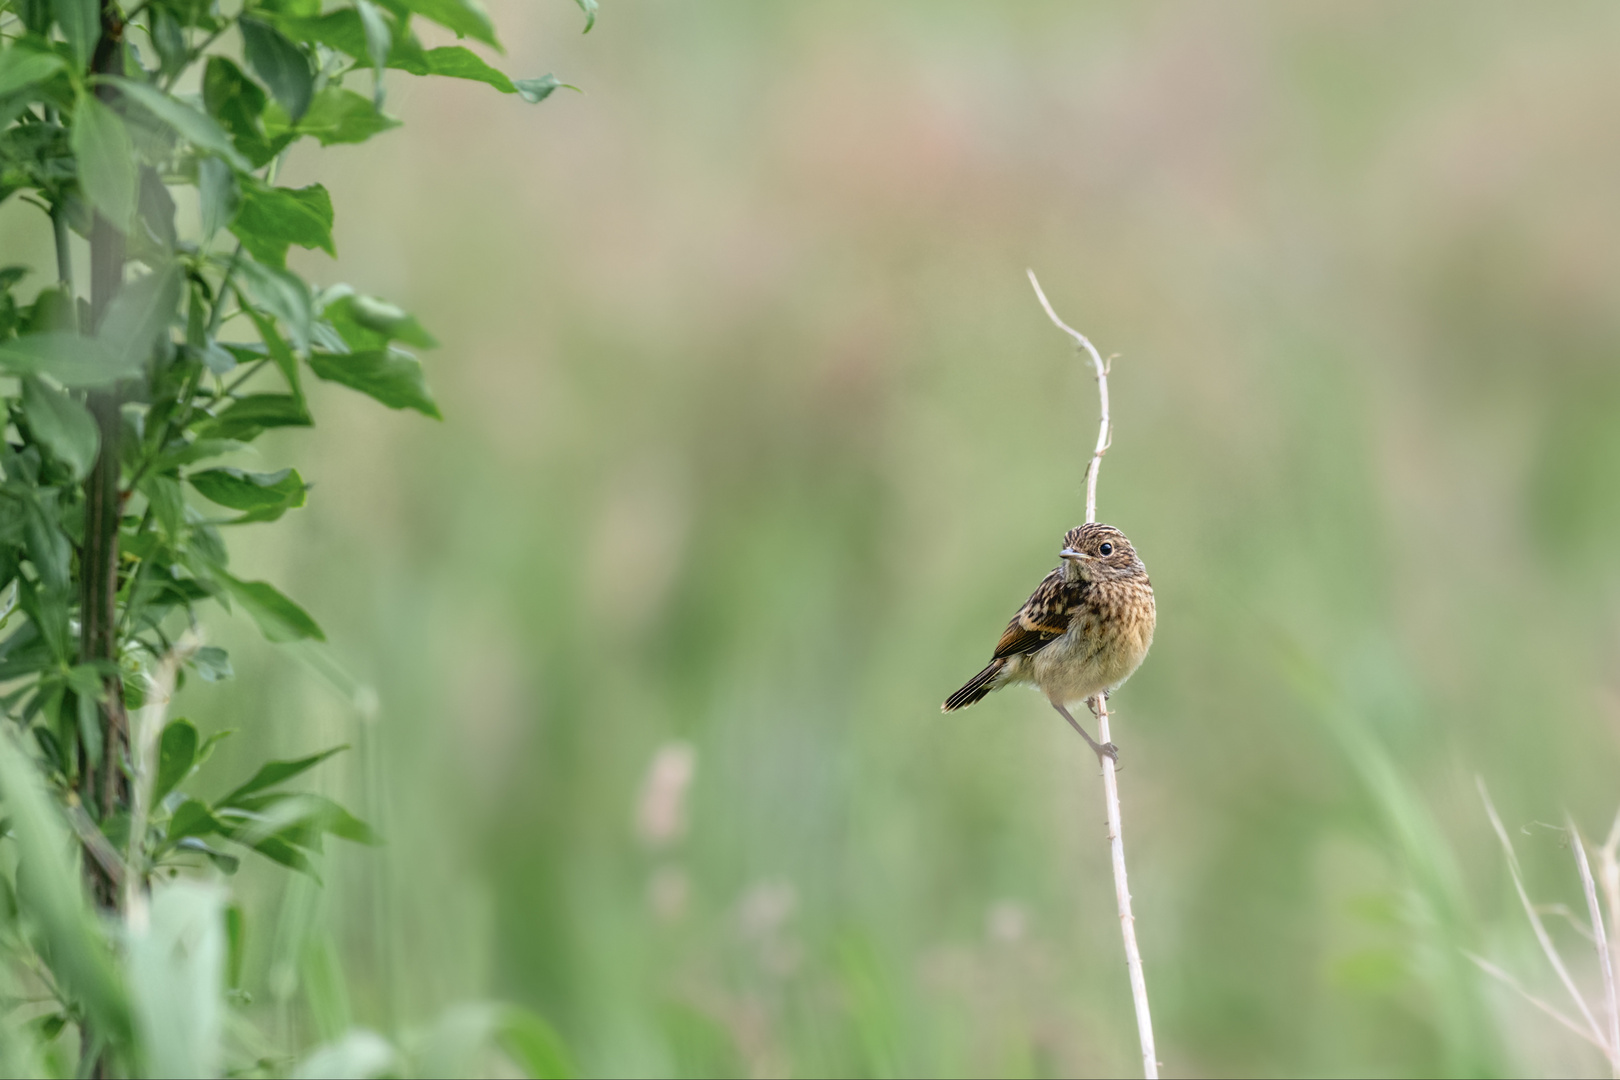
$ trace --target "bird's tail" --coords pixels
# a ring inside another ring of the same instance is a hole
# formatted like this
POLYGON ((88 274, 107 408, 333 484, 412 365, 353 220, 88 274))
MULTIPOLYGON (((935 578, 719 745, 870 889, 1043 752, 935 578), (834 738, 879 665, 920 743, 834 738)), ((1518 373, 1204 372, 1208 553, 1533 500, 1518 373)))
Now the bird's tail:
POLYGON ((942 711, 947 712, 954 711, 976 703, 997 687, 997 679, 1007 661, 1003 658, 993 661, 948 698, 942 706, 942 711))

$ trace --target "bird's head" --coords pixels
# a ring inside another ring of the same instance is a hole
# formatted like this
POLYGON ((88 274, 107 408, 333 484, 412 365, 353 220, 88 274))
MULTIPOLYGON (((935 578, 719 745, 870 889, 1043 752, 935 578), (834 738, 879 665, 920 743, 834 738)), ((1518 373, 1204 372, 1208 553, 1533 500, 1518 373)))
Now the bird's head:
POLYGON ((1111 526, 1097 523, 1089 523, 1072 529, 1065 535, 1060 553, 1065 574, 1070 580, 1103 581, 1145 576, 1147 570, 1123 532, 1111 526))

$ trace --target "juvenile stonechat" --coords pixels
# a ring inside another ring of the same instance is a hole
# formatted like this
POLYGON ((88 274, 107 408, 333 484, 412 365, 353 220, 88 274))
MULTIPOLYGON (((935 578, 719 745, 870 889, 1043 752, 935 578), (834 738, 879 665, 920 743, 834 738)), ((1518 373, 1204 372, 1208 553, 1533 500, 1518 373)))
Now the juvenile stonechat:
POLYGON ((1155 624, 1154 594, 1146 568, 1123 533, 1109 525, 1090 523, 1072 529, 1064 536, 1059 566, 1049 573, 1009 623, 994 652, 990 663, 944 702, 943 712, 970 706, 994 690, 1013 683, 1033 683, 1098 754, 1118 759, 1115 745, 1097 743, 1073 717, 1066 706, 1077 701, 1091 702, 1099 694, 1105 698, 1138 668, 1151 645, 1155 624))

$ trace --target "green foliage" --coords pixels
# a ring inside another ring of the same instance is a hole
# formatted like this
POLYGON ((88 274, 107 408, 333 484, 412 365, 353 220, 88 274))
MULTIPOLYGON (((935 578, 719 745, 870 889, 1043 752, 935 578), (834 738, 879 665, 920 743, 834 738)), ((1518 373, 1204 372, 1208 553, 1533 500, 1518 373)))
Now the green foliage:
MULTIPOLYGON (((271 584, 235 576, 223 526, 273 522, 305 504, 310 487, 295 468, 245 469, 242 457, 266 431, 315 424, 303 387, 306 370, 392 407, 440 417, 415 353, 438 344, 406 311, 341 284, 319 290, 287 266, 292 247, 334 254, 334 206, 324 186, 279 187, 274 180, 286 150, 307 137, 322 146, 361 143, 398 125, 383 109, 385 70, 472 80, 538 102, 560 84, 553 76, 514 80, 465 46, 424 48, 412 23, 420 19, 500 52, 493 26, 477 0, 358 0, 327 12, 307 0, 253 0, 229 11, 206 0, 0 0, 0 193, 46 210, 57 241, 58 266, 0 268, 0 801, 0 988, 18 985, 47 1002, 19 1044, 6 1020, 0 1065, 46 1069, 65 1030, 86 1056, 66 1070, 201 1076, 264 1066, 265 1057, 227 1046, 227 987, 239 986, 246 922, 220 882, 253 853, 314 880, 327 837, 376 846, 375 830, 330 798, 286 787, 344 748, 264 764, 225 795, 211 798, 204 768, 217 742, 185 718, 162 723, 163 685, 232 677, 226 651, 195 640, 213 607, 244 612, 270 642, 324 642, 315 618, 271 584), (90 241, 90 280, 75 281, 72 235, 90 241), (117 950, 87 891, 107 916, 126 915, 117 950), (195 188, 197 213, 182 212, 174 188, 195 188)), ((566 1056, 541 1020, 496 1007, 455 1021, 539 1076, 567 1075, 566 1056)), ((341 1045, 386 1049, 386 1062, 459 1062, 431 1048, 394 1047, 362 1032, 341 1045)))

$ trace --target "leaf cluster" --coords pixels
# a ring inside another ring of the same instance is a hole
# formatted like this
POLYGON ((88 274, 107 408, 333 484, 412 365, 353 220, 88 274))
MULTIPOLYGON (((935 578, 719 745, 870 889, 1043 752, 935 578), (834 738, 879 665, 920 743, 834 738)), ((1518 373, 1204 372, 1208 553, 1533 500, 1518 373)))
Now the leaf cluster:
MULTIPOLYGON (((335 255, 333 202, 323 185, 280 186, 275 178, 290 147, 362 143, 399 125, 385 109, 388 71, 474 81, 535 104, 563 85, 554 75, 514 79, 467 45, 424 43, 452 37, 501 55, 494 27, 476 0, 279 0, 0 0, 0 199, 27 202, 45 214, 55 239, 56 267, 0 266, 0 741, 0 799, 14 816, 36 780, 78 840, 83 859, 142 887, 159 872, 208 864, 232 873, 247 850, 311 876, 325 836, 376 844, 372 829, 331 800, 281 786, 338 751, 271 763, 212 803, 186 791, 216 743, 183 718, 165 725, 150 762, 125 745, 106 717, 145 706, 150 672, 168 663, 176 681, 230 677, 225 650, 195 643, 210 604, 245 612, 271 642, 324 641, 315 618, 271 583, 241 578, 231 570, 228 539, 235 528, 272 522, 305 504, 311 487, 295 467, 265 468, 255 443, 268 431, 312 427, 307 379, 338 383, 391 408, 440 418, 418 354, 438 344, 409 312, 343 283, 318 287, 288 267, 293 247, 335 255), (109 528, 115 554, 115 646, 110 656, 87 646, 86 564, 109 528), (73 267, 74 236, 90 242, 94 274, 110 260, 117 280, 87 289, 73 267), (90 484, 98 474, 116 483, 115 520, 95 516, 90 484), (100 772, 124 778, 116 806, 80 797, 100 772), (148 800, 137 807, 128 794, 152 775, 148 800)), ((63 1012, 112 1048, 127 1034, 128 1018, 87 1012, 87 992, 66 976, 53 981, 63 1012)), ((19 910, 16 898, 30 863, 50 856, 48 844, 22 853, 10 879, 0 866, 0 927, 19 910)), ((597 2, 577 0, 591 28, 597 2)))

